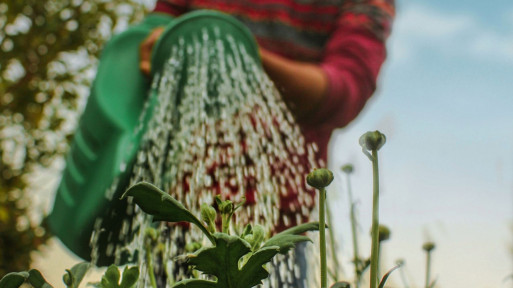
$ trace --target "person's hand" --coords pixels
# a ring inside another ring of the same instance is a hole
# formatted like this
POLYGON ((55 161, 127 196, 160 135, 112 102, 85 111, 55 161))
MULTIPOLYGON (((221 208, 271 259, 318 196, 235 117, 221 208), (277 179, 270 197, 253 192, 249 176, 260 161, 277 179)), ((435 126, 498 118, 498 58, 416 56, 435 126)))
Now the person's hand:
POLYGON ((144 75, 149 76, 151 69, 151 56, 153 47, 163 32, 165 27, 158 27, 153 30, 145 40, 141 43, 139 48, 140 56, 139 68, 144 75))

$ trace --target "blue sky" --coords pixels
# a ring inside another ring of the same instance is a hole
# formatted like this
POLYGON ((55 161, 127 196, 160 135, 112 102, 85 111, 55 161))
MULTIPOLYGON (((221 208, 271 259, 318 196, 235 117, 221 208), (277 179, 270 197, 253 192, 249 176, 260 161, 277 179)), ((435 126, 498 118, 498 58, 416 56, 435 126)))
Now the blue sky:
MULTIPOLYGON (((389 137, 381 153, 382 201, 381 213, 383 222, 392 228, 392 238, 385 253, 390 268, 396 258, 405 258, 414 285, 423 285, 424 256, 420 248, 424 241, 431 240, 439 244, 435 256, 434 274, 438 276, 439 287, 511 287, 511 283, 501 281, 512 271, 513 259, 507 245, 513 245, 513 232, 510 226, 513 220, 513 1, 463 1, 399 1, 397 18, 389 45, 389 58, 382 71, 379 90, 359 118, 347 127, 337 132, 332 139, 330 168, 335 169, 348 162, 354 163, 356 169, 352 186, 358 195, 362 235, 366 235, 370 224, 371 182, 370 163, 359 149, 358 137, 366 131, 379 129, 389 137)), ((348 222, 337 227, 344 246, 350 245, 348 222)), ((336 205, 347 206, 345 196, 334 191, 336 205)), ((341 191, 346 183, 339 178, 333 190, 341 191)), ((338 216, 346 220, 346 209, 337 209, 338 216)))

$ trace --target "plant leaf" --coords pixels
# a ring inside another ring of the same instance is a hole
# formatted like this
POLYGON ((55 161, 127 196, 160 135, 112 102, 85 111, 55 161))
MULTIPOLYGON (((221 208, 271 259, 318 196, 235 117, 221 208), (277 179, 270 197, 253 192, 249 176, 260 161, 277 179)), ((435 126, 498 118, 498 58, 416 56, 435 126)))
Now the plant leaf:
POLYGON ((125 268, 123 272, 122 279, 121 283, 119 287, 124 288, 129 288, 133 287, 136 283, 139 277, 139 268, 136 266, 130 268, 126 267, 125 268))
POLYGON ((91 285, 95 287, 104 288, 118 288, 121 286, 119 285, 120 273, 118 268, 116 265, 112 264, 107 269, 102 277, 100 282, 94 283, 88 283, 91 285))
POLYGON ((384 288, 386 282, 388 278, 391 274, 394 271, 400 267, 400 265, 398 265, 394 267, 387 272, 382 278, 379 284, 378 288, 384 288))
POLYGON ((236 236, 232 236, 224 233, 215 233, 214 236, 216 240, 216 243, 214 247, 208 247, 200 249, 196 255, 190 258, 188 263, 195 266, 196 269, 210 275, 214 275, 218 277, 218 282, 228 282, 227 278, 238 271, 238 260, 251 251, 250 244, 236 236))
MULTIPOLYGON (((237 279, 240 287, 253 287, 257 285, 262 284, 262 280, 269 276, 269 272, 262 266, 269 262, 275 255, 279 253, 279 247, 275 246, 271 246, 269 247, 261 248, 253 254, 242 268, 241 273, 237 279)), ((239 287, 238 285, 233 287, 239 287)))
POLYGON ((105 277, 106 281, 115 286, 118 286, 119 281, 120 277, 120 273, 118 267, 114 265, 110 265, 106 271, 103 277, 104 279, 105 277))
POLYGON ((73 288, 74 286, 74 281, 75 283, 74 277, 72 273, 69 269, 65 269, 66 273, 63 275, 62 279, 67 288, 73 288))
POLYGON ((348 282, 340 281, 341 282, 337 282, 333 284, 330 288, 350 288, 351 286, 348 282))
POLYGON ((318 231, 319 229, 319 222, 308 222, 310 223, 305 223, 292 227, 281 232, 276 235, 285 234, 293 234, 295 235, 304 233, 310 231, 318 231))
POLYGON ((312 241, 309 237, 301 235, 287 235, 289 234, 279 235, 277 234, 266 242, 263 246, 262 248, 269 247, 275 247, 275 246, 279 247, 279 253, 284 254, 286 254, 290 249, 294 248, 296 243, 308 241, 312 242, 312 241))
POLYGON ((75 265, 70 269, 66 269, 67 274, 63 275, 63 279, 68 275, 67 277, 70 277, 71 281, 72 282, 70 286, 66 285, 70 288, 78 288, 80 284, 88 270, 91 266, 91 264, 87 262, 83 262, 75 265))
POLYGON ((29 273, 29 277, 27 279, 31 284, 33 287, 38 288, 52 288, 52 286, 48 283, 46 281, 42 275, 39 271, 35 269, 31 269, 28 273, 29 273))
POLYGON ((296 243, 307 241, 313 242, 309 237, 301 235, 296 235, 304 233, 308 231, 315 231, 319 229, 319 222, 310 222, 293 227, 283 231, 277 234, 264 243, 263 247, 278 246, 281 254, 287 253, 290 249, 294 248, 296 243))
POLYGON ((29 276, 29 273, 25 271, 21 272, 12 272, 5 275, 0 280, 0 287, 5 288, 17 288, 21 286, 29 276))
POLYGON ((144 212, 154 216, 154 221, 180 222, 184 221, 196 224, 214 245, 215 241, 212 235, 201 222, 198 218, 197 218, 179 202, 171 196, 150 183, 144 182, 140 182, 130 187, 122 196, 121 200, 129 196, 133 197, 134 201, 144 212))
POLYGON ((184 280, 179 282, 173 286, 171 287, 176 288, 214 288, 219 287, 216 282, 205 280, 191 279, 187 279, 189 280, 184 280))
POLYGON ((251 255, 244 265, 239 268, 239 262, 245 255, 251 252, 251 247, 249 243, 237 236, 233 236, 223 233, 214 233, 214 237, 216 241, 215 246, 202 248, 198 250, 196 254, 189 256, 189 264, 193 265, 198 270, 206 274, 212 275, 216 277, 218 281, 196 280, 195 279, 178 282, 173 288, 181 287, 216 288, 249 288, 261 283, 261 280, 266 278, 269 274, 263 265, 269 262, 275 255, 279 253, 279 246, 261 248, 251 255))

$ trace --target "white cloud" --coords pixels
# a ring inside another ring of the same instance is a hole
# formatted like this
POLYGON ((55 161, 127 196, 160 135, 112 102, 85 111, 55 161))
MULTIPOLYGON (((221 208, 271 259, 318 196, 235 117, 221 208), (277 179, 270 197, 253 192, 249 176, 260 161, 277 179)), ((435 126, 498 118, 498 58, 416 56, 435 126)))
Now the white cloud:
POLYGON ((444 14, 431 8, 424 7, 419 5, 415 5, 403 11, 399 11, 399 15, 397 21, 399 33, 405 33, 416 38, 423 38, 431 40, 445 40, 463 33, 474 26, 475 26, 475 20, 468 15, 458 15, 444 14))
POLYGON ((498 31, 488 24, 481 21, 473 15, 454 12, 440 11, 425 5, 411 4, 398 12, 391 40, 391 56, 396 60, 411 61, 421 51, 427 49, 435 51, 446 56, 470 57, 488 61, 497 61, 513 63, 513 30, 509 24, 513 21, 513 11, 509 16, 494 21, 503 21, 502 26, 510 31, 498 31))
POLYGON ((505 17, 505 22, 507 22, 506 24, 510 25, 508 26, 513 26, 513 7, 511 8, 510 8, 508 12, 505 14, 504 19, 505 17))
POLYGON ((513 35, 509 35, 507 36, 496 33, 489 31, 483 31, 485 32, 478 35, 470 41, 469 46, 470 51, 475 55, 479 57, 486 57, 492 59, 509 61, 509 62, 513 63, 513 35))

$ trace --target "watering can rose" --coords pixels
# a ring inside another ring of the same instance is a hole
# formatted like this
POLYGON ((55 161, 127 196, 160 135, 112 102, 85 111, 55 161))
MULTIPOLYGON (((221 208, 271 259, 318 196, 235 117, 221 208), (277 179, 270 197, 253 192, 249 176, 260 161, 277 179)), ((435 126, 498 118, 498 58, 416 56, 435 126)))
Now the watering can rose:
POLYGON ((307 183, 311 186, 317 189, 323 189, 329 185, 333 180, 334 178, 333 174, 330 170, 323 168, 319 169, 315 169, 307 175, 307 183))
POLYGON ((386 136, 377 130, 372 132, 370 131, 362 135, 359 139, 359 143, 362 147, 364 149, 370 151, 377 151, 385 144, 386 140, 386 136))

